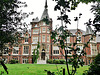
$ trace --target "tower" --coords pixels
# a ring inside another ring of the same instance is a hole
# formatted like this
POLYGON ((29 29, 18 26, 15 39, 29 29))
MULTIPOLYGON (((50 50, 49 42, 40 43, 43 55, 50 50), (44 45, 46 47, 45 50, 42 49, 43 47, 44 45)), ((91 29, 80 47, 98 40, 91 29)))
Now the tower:
POLYGON ((38 43, 37 42, 41 43, 40 44, 39 52, 39 56, 38 60, 45 60, 45 62, 48 58, 49 60, 49 56, 51 52, 51 42, 50 33, 52 29, 52 21, 49 17, 48 13, 48 9, 47 0, 46 0, 44 10, 40 20, 38 18, 32 19, 34 20, 30 23, 32 24, 31 31, 31 54, 35 48, 36 48, 38 43), (48 24, 43 20, 46 19, 48 20, 48 24))

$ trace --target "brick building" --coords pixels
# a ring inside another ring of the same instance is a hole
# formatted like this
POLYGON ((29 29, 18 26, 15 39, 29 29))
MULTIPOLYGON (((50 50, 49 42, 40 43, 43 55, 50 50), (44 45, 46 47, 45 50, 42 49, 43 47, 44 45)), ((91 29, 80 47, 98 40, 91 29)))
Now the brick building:
MULTIPOLYGON (((47 0, 46 0, 45 5, 45 7, 42 15, 40 20, 37 18, 33 19, 31 23, 31 30, 24 32, 20 32, 21 36, 22 39, 20 44, 18 46, 14 46, 12 51, 9 53, 5 51, 4 52, 3 57, 5 60, 5 62, 9 62, 12 59, 18 60, 20 64, 25 63, 33 63, 33 54, 32 54, 34 49, 36 48, 38 43, 37 44, 38 40, 40 44, 39 53, 39 57, 37 61, 37 63, 44 62, 42 63, 46 63, 46 60, 49 59, 64 59, 64 58, 60 52, 58 46, 53 44, 52 43, 51 36, 50 38, 50 33, 52 30, 52 20, 50 17, 49 19, 48 10, 47 0), (49 24, 47 24, 42 20, 45 18, 47 18, 49 20, 49 24)), ((77 34, 77 29, 72 29, 68 31, 73 34, 72 36, 67 38, 67 43, 69 44, 74 43, 76 39, 76 35, 78 35, 78 38, 82 41, 78 42, 78 46, 81 50, 83 47, 84 43, 85 43, 89 40, 93 33, 91 28, 92 27, 88 26, 86 27, 86 31, 84 31, 80 29, 78 29, 78 33, 77 34)), ((85 50, 87 54, 86 56, 82 57, 82 59, 85 63, 86 64, 90 64, 93 60, 95 56, 99 53, 100 53, 100 35, 96 35, 98 36, 93 36, 93 40, 89 42, 89 48, 86 48, 85 50)), ((70 56, 71 56, 71 54, 67 54, 70 56)), ((63 52, 64 54, 64 51, 63 52)))

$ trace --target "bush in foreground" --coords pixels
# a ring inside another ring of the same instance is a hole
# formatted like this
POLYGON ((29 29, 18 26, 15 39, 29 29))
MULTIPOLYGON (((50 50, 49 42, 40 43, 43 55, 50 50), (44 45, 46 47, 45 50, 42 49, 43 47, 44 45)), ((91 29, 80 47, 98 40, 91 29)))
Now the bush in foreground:
POLYGON ((12 59, 10 62, 10 64, 14 64, 18 63, 18 60, 16 60, 12 59))
POLYGON ((55 59, 53 60, 49 59, 48 58, 47 63, 52 64, 65 64, 65 60, 63 59, 55 59))
POLYGON ((95 58, 93 63, 90 64, 90 66, 89 70, 87 70, 82 74, 85 75, 100 75, 100 54, 98 54, 95 58))

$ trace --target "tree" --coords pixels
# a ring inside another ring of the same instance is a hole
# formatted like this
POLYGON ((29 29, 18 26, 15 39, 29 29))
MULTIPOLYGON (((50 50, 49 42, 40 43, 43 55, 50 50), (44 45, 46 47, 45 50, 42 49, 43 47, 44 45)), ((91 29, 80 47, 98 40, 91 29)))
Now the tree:
MULTIPOLYGON (((61 20, 61 27, 55 29, 55 31, 51 32, 51 40, 52 38, 54 43, 59 42, 59 44, 57 44, 60 49, 60 51, 65 58, 66 62, 66 64, 68 75, 74 75, 79 67, 79 65, 83 66, 84 64, 84 62, 79 60, 81 59, 80 58, 86 54, 87 53, 83 50, 87 47, 88 47, 88 45, 90 41, 90 40, 94 39, 91 37, 86 44, 85 43, 83 49, 79 55, 76 53, 81 50, 80 49, 77 45, 77 42, 81 40, 79 40, 77 39, 78 35, 76 35, 76 43, 75 41, 72 45, 71 43, 68 47, 67 41, 67 37, 71 36, 71 34, 72 33, 68 32, 67 27, 68 24, 71 24, 69 17, 67 14, 69 12, 71 12, 71 10, 75 10, 77 6, 80 2, 87 3, 92 2, 96 2, 96 0, 52 0, 56 2, 56 4, 54 8, 55 11, 58 11, 56 10, 60 11, 60 16, 58 16, 57 20, 61 20), (70 53, 72 53, 73 51, 72 58, 70 58, 69 62, 67 61, 68 55, 67 56, 68 52, 67 48, 71 49, 70 50, 69 54, 70 53), (70 73, 69 68, 68 63, 71 63, 72 64, 72 68, 70 73), (63 51, 67 50, 67 54, 63 54, 62 50, 65 50, 63 51), (60 38, 56 39, 56 36, 60 38)), ((77 34, 78 32, 78 22, 82 14, 79 14, 79 17, 75 17, 74 21, 77 21, 77 34)), ((86 24, 88 24, 92 21, 88 20, 90 21, 86 24)), ((94 33, 95 33, 94 35, 96 34, 96 30, 94 33)))
MULTIPOLYGON (((8 45, 12 48, 13 43, 18 43, 19 36, 20 36, 18 32, 15 32, 19 29, 22 29, 22 27, 26 27, 27 26, 26 23, 22 23, 21 20, 25 19, 27 17, 32 14, 33 14, 33 12, 29 13, 23 13, 22 10, 18 12, 17 9, 18 8, 22 7, 26 7, 28 5, 24 2, 23 2, 16 0, 0 0, 0 56, 2 56, 3 51, 5 48, 6 44, 10 44, 8 45)), ((6 70, 8 69, 3 68, 6 70)))
POLYGON ((82 74, 85 75, 100 75, 100 54, 99 54, 95 57, 94 61, 90 64, 90 66, 89 70, 87 70, 82 74))
POLYGON ((39 41, 37 47, 37 48, 33 50, 33 62, 36 63, 39 56, 39 50, 40 46, 39 41))

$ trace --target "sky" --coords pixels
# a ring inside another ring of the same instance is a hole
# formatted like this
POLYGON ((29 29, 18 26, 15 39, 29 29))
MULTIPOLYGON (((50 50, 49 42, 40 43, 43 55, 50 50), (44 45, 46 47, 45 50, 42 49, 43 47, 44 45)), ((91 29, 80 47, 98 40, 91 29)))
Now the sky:
MULTIPOLYGON (((91 12, 90 10, 91 6, 91 4, 88 4, 88 5, 80 3, 76 9, 77 10, 74 10, 69 13, 66 14, 68 14, 70 19, 71 19, 71 25, 66 26, 69 28, 67 29, 76 29, 77 27, 77 23, 74 21, 74 17, 78 16, 80 12, 81 13, 82 13, 81 19, 79 21, 79 27, 78 28, 84 30, 85 32, 86 28, 86 25, 83 24, 89 21, 88 20, 91 18, 92 20, 94 17, 94 16, 91 12)), ((38 17, 40 19, 44 10, 45 2, 45 0, 21 0, 19 1, 26 2, 28 6, 29 7, 24 8, 20 8, 24 11, 22 12, 34 12, 34 14, 30 16, 26 19, 24 21, 28 23, 32 22, 32 19, 38 17)), ((53 22, 53 29, 57 28, 56 27, 56 25, 57 25, 61 26, 61 22, 57 20, 57 15, 58 17, 60 13, 58 12, 60 11, 54 11, 54 6, 57 4, 55 2, 51 0, 47 0, 48 8, 48 13, 50 18, 52 18, 53 22)))

